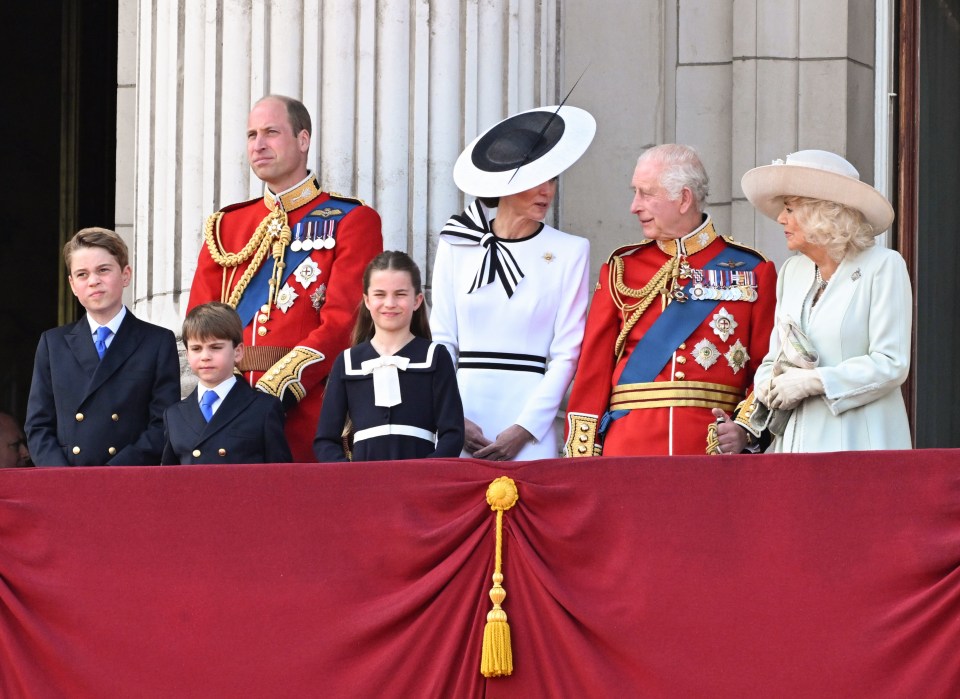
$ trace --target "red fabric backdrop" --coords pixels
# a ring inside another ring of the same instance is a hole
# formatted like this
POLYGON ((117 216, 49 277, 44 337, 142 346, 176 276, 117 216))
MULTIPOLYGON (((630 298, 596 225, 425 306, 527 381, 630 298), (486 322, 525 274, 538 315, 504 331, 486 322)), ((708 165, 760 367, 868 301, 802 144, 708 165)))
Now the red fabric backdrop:
POLYGON ((362 464, 0 470, 0 696, 7 697, 755 697, 960 697, 960 452, 932 450, 903 453, 556 460, 513 465, 457 460, 362 464), (515 661, 514 676, 487 680, 479 674, 479 656, 494 554, 493 515, 483 500, 488 483, 502 474, 516 479, 521 501, 505 515, 504 583, 515 661))

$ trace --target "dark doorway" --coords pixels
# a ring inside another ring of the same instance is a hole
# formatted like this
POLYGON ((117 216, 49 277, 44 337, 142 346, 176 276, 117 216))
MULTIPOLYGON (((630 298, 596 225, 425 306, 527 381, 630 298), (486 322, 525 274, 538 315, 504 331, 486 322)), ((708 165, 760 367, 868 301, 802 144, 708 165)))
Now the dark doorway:
POLYGON ((2 187, 8 202, 4 269, 0 289, 5 327, 0 345, 0 408, 23 420, 36 345, 42 331, 77 317, 76 306, 66 282, 60 251, 65 240, 80 227, 95 225, 114 227, 116 133, 117 3, 74 0, 35 0, 0 3, 0 26, 4 27, 6 72, 4 106, 0 113, 4 138, 0 148, 2 187))
POLYGON ((960 272, 960 237, 957 232, 960 209, 960 71, 960 0, 902 0, 900 4, 900 98, 899 159, 901 191, 900 204, 900 232, 901 248, 913 275, 915 303, 915 332, 913 376, 910 392, 916 447, 960 448, 960 412, 955 408, 960 389, 960 371, 952 355, 960 340, 960 272))

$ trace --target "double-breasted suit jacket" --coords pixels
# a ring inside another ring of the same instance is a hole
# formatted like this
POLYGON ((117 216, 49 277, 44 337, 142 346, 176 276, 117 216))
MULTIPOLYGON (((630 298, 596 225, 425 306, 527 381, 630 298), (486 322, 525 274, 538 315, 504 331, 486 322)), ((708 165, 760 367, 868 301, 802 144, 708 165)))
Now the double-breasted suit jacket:
POLYGON ((208 423, 200 411, 197 388, 185 399, 169 407, 163 416, 166 439, 162 460, 162 464, 215 464, 288 463, 293 460, 284 432, 284 416, 281 402, 276 397, 257 391, 238 379, 208 423))
POLYGON ((138 319, 128 310, 103 359, 99 358, 92 339, 88 320, 84 316, 74 323, 45 331, 39 341, 29 397, 25 429, 32 458, 37 466, 126 465, 159 464, 163 446, 163 411, 180 397, 179 363, 174 334, 169 330, 138 319))

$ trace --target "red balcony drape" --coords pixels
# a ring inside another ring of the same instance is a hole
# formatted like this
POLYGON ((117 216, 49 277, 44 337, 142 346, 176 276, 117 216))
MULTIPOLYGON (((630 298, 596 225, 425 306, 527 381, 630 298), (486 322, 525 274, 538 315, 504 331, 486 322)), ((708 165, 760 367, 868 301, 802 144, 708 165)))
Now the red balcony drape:
POLYGON ((332 465, 31 469, 0 470, 0 697, 679 697, 960 697, 960 451, 927 451, 778 456, 554 460, 516 464, 450 460, 332 465), (505 608, 512 631, 515 672, 511 677, 486 679, 479 674, 481 643, 493 567, 495 518, 484 500, 487 485, 501 474, 515 479, 521 499, 504 517, 505 608))

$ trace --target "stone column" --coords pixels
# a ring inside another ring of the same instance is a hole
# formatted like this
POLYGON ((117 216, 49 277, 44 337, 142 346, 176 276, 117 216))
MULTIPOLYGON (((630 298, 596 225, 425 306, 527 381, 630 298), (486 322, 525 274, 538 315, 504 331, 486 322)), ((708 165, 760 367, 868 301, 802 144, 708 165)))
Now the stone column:
POLYGON ((840 152, 858 167, 864 180, 873 182, 875 0, 662 0, 612 0, 607 3, 565 3, 562 26, 564 74, 568 78, 589 64, 587 75, 571 101, 591 111, 598 120, 597 138, 588 153, 561 181, 565 228, 592 238, 593 272, 615 247, 641 239, 640 228, 629 212, 629 183, 637 155, 651 145, 673 141, 690 144, 699 149, 712 182, 708 205, 720 230, 756 247, 780 264, 788 255, 778 226, 755 213, 738 186, 746 170, 801 148, 822 148, 840 152))
POLYGON ((303 100, 315 121, 310 160, 327 190, 358 196, 377 208, 383 218, 385 247, 410 251, 428 279, 437 233, 448 216, 462 208, 464 199, 452 183, 452 164, 466 142, 491 123, 511 113, 555 100, 557 55, 557 0, 468 0, 458 3, 394 0, 121 0, 118 143, 118 227, 132 242, 135 276, 131 299, 138 315, 177 330, 182 319, 199 250, 203 218, 224 205, 260 195, 261 185, 250 172, 245 155, 246 116, 252 103, 266 93, 285 93, 303 100))
POLYGON ((874 183, 874 113, 875 7, 873 0, 735 0, 733 7, 733 54, 731 167, 733 204, 732 229, 745 241, 754 243, 778 263, 788 256, 780 226, 761 215, 744 199, 739 184, 743 172, 757 165, 767 164, 793 151, 812 148, 831 150, 845 156, 858 168, 862 180, 874 183))

